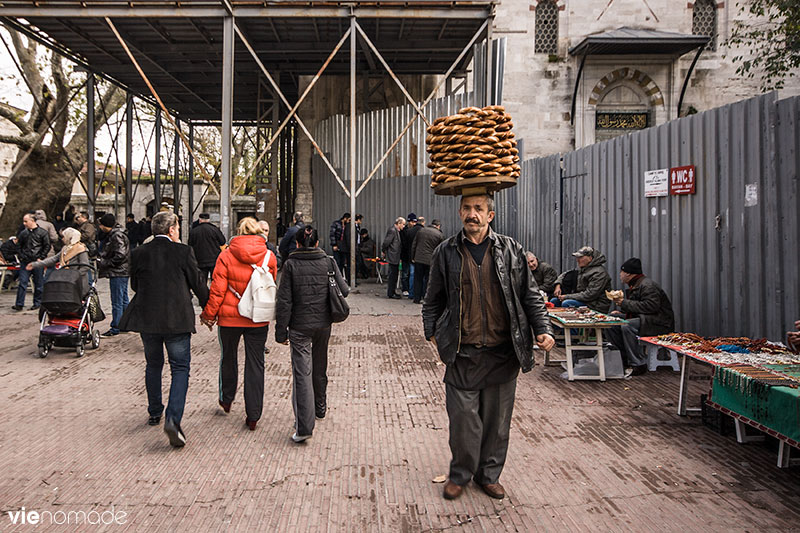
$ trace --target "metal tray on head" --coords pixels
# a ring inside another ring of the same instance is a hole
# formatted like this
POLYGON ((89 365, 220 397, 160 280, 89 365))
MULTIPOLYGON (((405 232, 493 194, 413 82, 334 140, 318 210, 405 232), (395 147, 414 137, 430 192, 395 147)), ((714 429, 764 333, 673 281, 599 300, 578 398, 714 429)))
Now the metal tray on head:
POLYGON ((477 177, 461 179, 438 184, 433 188, 436 195, 450 195, 454 196, 483 194, 490 193, 517 185, 517 179, 509 176, 479 176, 477 177))

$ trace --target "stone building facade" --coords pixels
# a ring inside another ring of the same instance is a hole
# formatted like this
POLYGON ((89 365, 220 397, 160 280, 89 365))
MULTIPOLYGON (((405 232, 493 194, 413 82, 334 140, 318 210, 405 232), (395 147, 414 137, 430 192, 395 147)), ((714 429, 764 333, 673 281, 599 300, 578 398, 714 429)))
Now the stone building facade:
MULTIPOLYGON (((760 80, 739 77, 732 57, 743 53, 727 45, 735 20, 746 20, 748 16, 735 1, 693 0, 678 2, 671 0, 503 0, 497 7, 493 35, 507 38, 503 101, 508 111, 513 115, 517 136, 525 141, 525 158, 572 150, 626 131, 598 127, 597 116, 611 112, 642 113, 648 117, 647 127, 678 118, 678 103, 682 85, 695 55, 694 50, 679 57, 665 53, 602 55, 588 55, 577 89, 574 122, 571 112, 573 94, 581 58, 569 53, 588 36, 628 28, 687 35, 708 33, 713 39, 702 52, 689 81, 681 113, 702 111, 758 95, 760 80)), ((800 79, 788 80, 783 96, 800 94, 800 79)))

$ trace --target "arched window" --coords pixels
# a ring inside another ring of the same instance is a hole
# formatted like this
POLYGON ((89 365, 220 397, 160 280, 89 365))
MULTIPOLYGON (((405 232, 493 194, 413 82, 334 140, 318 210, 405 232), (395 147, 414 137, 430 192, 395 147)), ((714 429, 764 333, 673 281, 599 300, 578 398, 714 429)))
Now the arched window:
POLYGON ((535 53, 557 54, 558 36, 558 7, 555 1, 551 0, 541 0, 535 8, 535 53))
POLYGON ((704 35, 712 37, 706 47, 707 50, 717 50, 717 12, 714 0, 697 0, 693 6, 692 19, 692 33, 696 35, 704 35))

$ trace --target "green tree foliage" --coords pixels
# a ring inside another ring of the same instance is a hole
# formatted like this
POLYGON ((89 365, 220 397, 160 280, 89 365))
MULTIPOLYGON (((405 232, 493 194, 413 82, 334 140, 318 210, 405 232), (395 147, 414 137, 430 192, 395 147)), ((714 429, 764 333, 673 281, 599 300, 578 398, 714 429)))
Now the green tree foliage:
POLYGON ((732 58, 737 65, 737 73, 749 78, 761 77, 761 90, 765 92, 774 89, 782 89, 787 79, 794 76, 796 69, 800 68, 800 0, 750 0, 745 3, 736 5, 747 14, 744 20, 738 20, 734 24, 729 44, 738 48, 741 53, 732 58))

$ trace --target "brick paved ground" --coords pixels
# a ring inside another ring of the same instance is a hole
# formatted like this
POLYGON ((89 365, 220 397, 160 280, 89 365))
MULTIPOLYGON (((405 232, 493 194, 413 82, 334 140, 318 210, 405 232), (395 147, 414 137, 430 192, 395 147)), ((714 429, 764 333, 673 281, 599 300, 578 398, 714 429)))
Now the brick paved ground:
MULTIPOLYGON (((45 359, 36 358, 36 321, 32 311, 13 315, 11 294, 0 294, 0 320, 4 349, 0 358, 0 398, 4 407, 0 428, 0 530, 28 530, 30 526, 12 527, 7 512, 20 509, 58 511, 123 510, 128 530, 195 531, 301 531, 562 530, 703 531, 790 529, 800 523, 798 469, 777 470, 775 450, 765 445, 739 445, 701 425, 699 419, 676 417, 677 374, 664 370, 631 380, 569 383, 559 378, 560 369, 539 367, 519 380, 508 462, 502 478, 509 497, 498 503, 471 485, 457 502, 444 501, 433 478, 447 472, 449 458, 442 378, 444 368, 420 334, 419 307, 410 302, 379 299, 374 285, 364 285, 352 299, 356 313, 343 325, 334 326, 330 354, 329 416, 318 424, 313 438, 304 445, 293 445, 288 347, 269 342, 264 415, 256 432, 246 431, 241 393, 227 417, 217 406, 218 347, 215 335, 204 328, 193 340, 192 374, 184 423, 189 445, 180 450, 171 449, 161 429, 147 426, 143 355, 138 337, 130 333, 102 341, 101 348, 78 360, 72 352, 55 350, 45 359)), ((691 392, 695 401, 704 384, 696 381, 691 392)))

